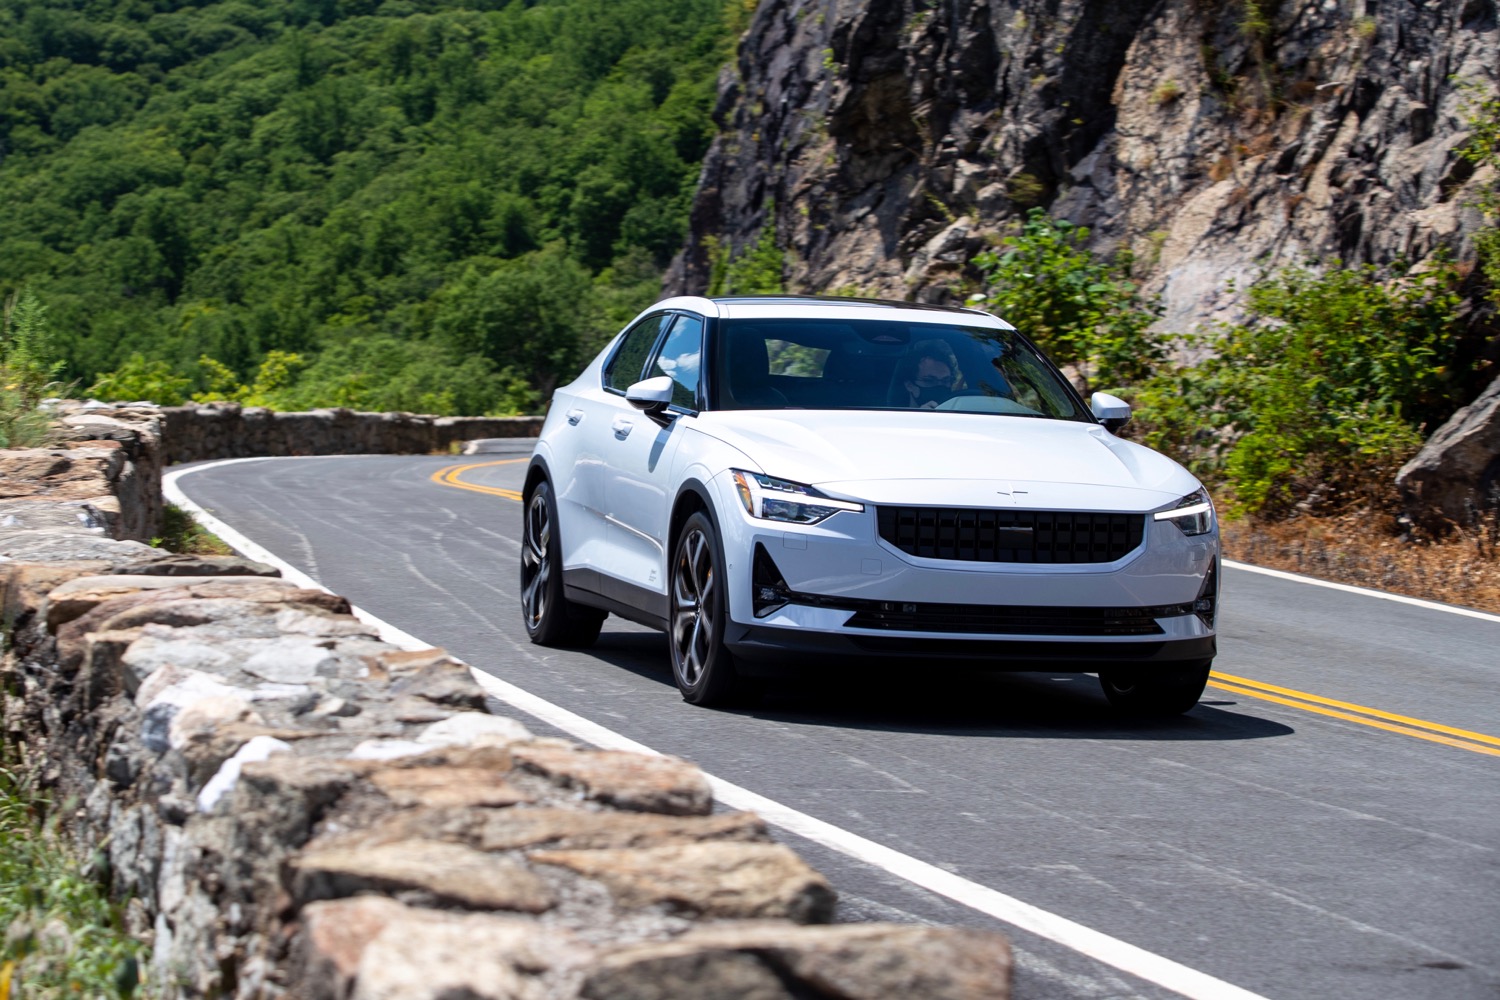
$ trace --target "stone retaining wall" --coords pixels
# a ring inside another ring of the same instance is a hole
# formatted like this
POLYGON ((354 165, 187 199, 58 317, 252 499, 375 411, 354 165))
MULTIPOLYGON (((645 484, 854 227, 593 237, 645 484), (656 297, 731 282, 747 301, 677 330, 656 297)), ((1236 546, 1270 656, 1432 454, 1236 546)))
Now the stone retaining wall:
POLYGON ((228 403, 161 408, 168 461, 173 464, 204 460, 239 457, 348 454, 421 454, 450 451, 452 445, 479 438, 536 437, 542 422, 541 417, 437 417, 399 413, 362 413, 340 408, 286 413, 228 403))
MULTIPOLYGON (((218 423, 183 450, 161 444, 189 416, 131 407, 66 416, 65 447, 0 455, 0 579, 9 639, 3 662, 5 732, 68 814, 79 845, 103 852, 132 929, 154 945, 146 989, 158 997, 606 1000, 669 998, 972 998, 1008 996, 1010 953, 1003 937, 986 931, 884 924, 838 924, 834 890, 751 814, 715 810, 709 785, 695 766, 673 758, 594 750, 533 734, 501 713, 468 668, 438 649, 404 651, 380 641, 340 597, 281 581, 271 568, 236 558, 174 556, 134 540, 161 503, 146 487, 158 480, 161 454, 225 457, 218 423)), ((334 415, 325 428, 379 425, 334 415)))

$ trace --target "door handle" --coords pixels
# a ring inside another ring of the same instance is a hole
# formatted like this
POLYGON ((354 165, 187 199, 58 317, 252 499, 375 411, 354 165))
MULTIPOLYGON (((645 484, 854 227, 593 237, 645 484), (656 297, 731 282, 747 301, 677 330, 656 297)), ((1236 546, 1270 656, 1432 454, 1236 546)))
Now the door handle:
POLYGON ((617 417, 612 424, 612 428, 617 438, 623 439, 628 436, 633 427, 633 422, 623 417, 617 417))
POLYGON ((577 425, 582 419, 584 415, 584 410, 575 408, 566 412, 566 419, 570 425, 577 425))

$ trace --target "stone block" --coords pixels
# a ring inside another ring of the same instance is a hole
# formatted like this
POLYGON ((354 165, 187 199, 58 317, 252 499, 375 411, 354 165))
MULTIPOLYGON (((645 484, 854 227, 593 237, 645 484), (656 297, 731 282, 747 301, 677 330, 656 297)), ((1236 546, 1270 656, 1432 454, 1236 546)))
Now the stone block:
POLYGON ((777 844, 723 842, 706 842, 632 850, 554 850, 533 852, 529 856, 534 863, 559 866, 602 883, 620 906, 629 910, 661 905, 673 912, 730 919, 788 919, 798 923, 825 923, 832 919, 836 895, 825 879, 785 846, 777 844))
POLYGON ((674 816, 552 808, 537 808, 486 814, 477 832, 479 847, 486 850, 532 849, 542 847, 567 850, 644 849, 679 843, 710 842, 770 843, 770 835, 763 820, 751 813, 735 812, 701 816, 674 816))
POLYGON ((893 998, 932 1000, 1004 1000, 1010 995, 1011 953, 1003 935, 979 930, 892 925, 847 925, 835 927, 793 927, 759 924, 695 929, 672 941, 631 946, 608 954, 587 974, 578 995, 584 1000, 675 1000, 682 997, 730 997, 763 1000, 799 1000, 804 997, 837 997, 841 1000, 889 1000, 893 998))
POLYGON ((509 784, 500 772, 487 769, 450 766, 388 769, 371 775, 370 782, 399 807, 471 807, 500 808, 534 801, 535 797, 509 784))
POLYGON ((516 766, 543 776, 559 786, 577 791, 585 798, 623 809, 679 815, 706 815, 712 809, 712 791, 701 771, 694 765, 673 757, 604 750, 583 750, 546 746, 527 746, 513 748, 516 766))
MULTIPOLYGON (((47 594, 45 607, 48 628, 55 632, 63 625, 80 617, 107 601, 152 591, 174 590, 213 580, 232 581, 238 578, 257 583, 261 577, 191 577, 136 574, 107 574, 75 577, 62 582, 47 594)), ((296 589, 293 585, 287 584, 282 590, 296 589)))
POLYGON ((311 903, 303 910, 301 935, 290 977, 292 994, 304 1000, 537 1000, 562 994, 544 985, 587 963, 592 952, 567 931, 512 917, 483 914, 454 914, 410 907, 386 899, 362 898, 311 903))
POLYGON ((546 882, 513 859, 476 850, 461 845, 429 840, 411 840, 370 846, 351 846, 309 850, 290 861, 291 893, 297 905, 370 893, 395 894, 431 905, 538 913, 548 910, 555 904, 546 882))
POLYGON ((0 562, 0 602, 5 620, 17 624, 23 624, 45 606, 48 594, 67 580, 108 570, 110 563, 102 560, 42 563, 0 562))
POLYGON ((513 719, 481 712, 460 712, 426 727, 417 737, 417 742, 435 747, 451 746, 502 747, 530 739, 531 735, 524 725, 513 719))

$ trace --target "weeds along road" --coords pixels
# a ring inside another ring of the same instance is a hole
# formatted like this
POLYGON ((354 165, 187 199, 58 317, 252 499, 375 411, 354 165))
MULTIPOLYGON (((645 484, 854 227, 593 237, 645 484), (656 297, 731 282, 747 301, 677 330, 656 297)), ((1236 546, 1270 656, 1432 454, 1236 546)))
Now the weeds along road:
MULTIPOLYGON (((827 677, 810 663, 807 679, 777 685, 758 707, 726 712, 689 707, 672 686, 663 636, 611 617, 596 648, 585 652, 539 649, 526 642, 516 595, 524 459, 373 456, 239 461, 191 468, 176 481, 185 496, 263 548, 378 617, 553 705, 652 749, 686 758, 786 815, 782 837, 829 877, 841 894, 840 918, 944 922, 1007 929, 1018 949, 1017 996, 1023 1000, 1144 996, 1491 1000, 1500 994, 1500 622, 1231 569, 1226 572, 1216 677, 1199 707, 1172 722, 1126 723, 1111 715, 1092 677, 909 669, 827 677)), ((513 711, 541 734, 558 730, 513 711)))

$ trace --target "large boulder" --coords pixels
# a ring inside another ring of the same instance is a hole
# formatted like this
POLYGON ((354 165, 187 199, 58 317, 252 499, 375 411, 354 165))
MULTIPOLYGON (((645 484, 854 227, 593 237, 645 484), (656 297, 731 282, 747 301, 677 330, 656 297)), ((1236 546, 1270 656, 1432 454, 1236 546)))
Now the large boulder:
POLYGON ((1420 452, 1399 471, 1396 480, 1410 518, 1432 531, 1476 527, 1500 511, 1500 379, 1494 380, 1474 402, 1460 410, 1431 436, 1420 452))

